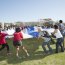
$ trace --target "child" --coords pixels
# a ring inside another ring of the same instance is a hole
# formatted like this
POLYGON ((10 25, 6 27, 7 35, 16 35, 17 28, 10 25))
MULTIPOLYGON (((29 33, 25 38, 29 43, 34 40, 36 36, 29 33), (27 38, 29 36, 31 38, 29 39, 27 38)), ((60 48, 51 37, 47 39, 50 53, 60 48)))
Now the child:
POLYGON ((45 47, 47 45, 48 48, 50 53, 52 53, 52 48, 50 46, 51 39, 47 31, 42 31, 44 32, 43 39, 44 37, 44 42, 42 43, 42 47, 45 53, 49 53, 48 52, 45 47))
POLYGON ((19 55, 19 49, 21 46, 26 53, 28 57, 29 55, 29 54, 25 48, 22 44, 22 41, 21 41, 23 38, 23 36, 19 27, 15 29, 15 33, 12 35, 14 35, 13 40, 13 44, 16 48, 16 55, 19 59, 20 58, 19 55))
POLYGON ((51 54, 52 52, 52 48, 50 46, 51 39, 47 31, 43 31, 41 33, 41 30, 42 29, 38 28, 38 32, 41 34, 39 34, 39 38, 38 39, 41 37, 43 37, 44 41, 42 44, 42 47, 45 53, 49 53, 48 52, 45 47, 47 44, 47 46, 51 54), (43 32, 43 35, 42 33, 43 32))
POLYGON ((64 48, 62 44, 63 40, 63 37, 57 25, 54 25, 54 29, 55 29, 53 33, 51 34, 54 34, 57 40, 56 45, 56 53, 58 53, 58 48, 60 45, 61 49, 61 52, 64 52, 64 48))
POLYGON ((6 36, 9 34, 2 33, 0 29, 0 45, 2 45, 2 48, 1 46, 0 51, 6 47, 7 49, 7 55, 10 54, 9 50, 9 46, 6 41, 5 39, 5 35, 6 36))

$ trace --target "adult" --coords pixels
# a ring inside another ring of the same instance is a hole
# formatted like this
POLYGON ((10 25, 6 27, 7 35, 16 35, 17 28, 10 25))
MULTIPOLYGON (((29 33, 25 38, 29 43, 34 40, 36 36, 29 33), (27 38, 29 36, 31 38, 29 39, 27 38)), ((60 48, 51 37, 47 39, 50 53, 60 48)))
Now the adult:
MULTIPOLYGON (((59 20, 59 29, 61 33, 63 36, 63 41, 64 41, 64 29, 65 27, 62 20, 59 20)), ((64 46, 64 42, 63 42, 63 46, 64 46)))
POLYGON ((62 20, 59 20, 59 29, 62 35, 64 35, 64 29, 65 27, 62 20))

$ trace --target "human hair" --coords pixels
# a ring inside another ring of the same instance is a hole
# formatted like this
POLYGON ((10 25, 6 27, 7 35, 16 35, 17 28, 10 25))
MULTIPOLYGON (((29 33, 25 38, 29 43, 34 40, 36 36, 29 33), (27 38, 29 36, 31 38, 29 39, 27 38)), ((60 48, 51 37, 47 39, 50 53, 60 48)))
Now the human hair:
POLYGON ((61 20, 59 20, 59 23, 63 23, 63 21, 61 20))
POLYGON ((21 30, 18 26, 16 29, 15 27, 15 32, 20 32, 21 30))
POLYGON ((54 28, 57 29, 58 29, 58 25, 54 25, 54 28))

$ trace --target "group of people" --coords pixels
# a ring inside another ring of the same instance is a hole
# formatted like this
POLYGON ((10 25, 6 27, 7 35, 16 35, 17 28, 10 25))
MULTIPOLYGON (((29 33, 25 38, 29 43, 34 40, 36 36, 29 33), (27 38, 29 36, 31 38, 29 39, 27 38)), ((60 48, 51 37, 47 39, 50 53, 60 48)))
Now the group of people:
MULTIPOLYGON (((61 52, 64 52, 63 42, 64 40, 63 33, 64 33, 63 29, 64 31, 64 25, 62 24, 62 20, 58 21, 61 23, 58 25, 54 25, 54 32, 50 34, 54 35, 57 41, 56 44, 56 53, 58 53, 59 47, 60 45, 61 49, 61 52)), ((21 32, 21 30, 18 26, 15 30, 14 34, 13 35, 13 44, 16 49, 16 55, 19 59, 20 58, 19 53, 20 48, 21 48, 26 52, 27 56, 30 56, 27 50, 22 44, 23 36, 21 32)), ((49 53, 48 52, 45 47, 47 45, 49 49, 49 52, 52 53, 53 52, 51 46, 50 48, 51 37, 49 36, 47 31, 44 31, 44 35, 40 36, 44 38, 44 42, 42 43, 42 47, 45 53, 49 53)), ((0 51, 6 47, 7 49, 7 55, 10 54, 11 54, 9 47, 9 46, 6 41, 5 36, 9 34, 2 33, 0 29, 0 45, 2 45, 2 48, 1 46, 0 51)), ((38 29, 38 32, 40 32, 42 31, 38 29)), ((39 38, 38 37, 38 39, 39 39, 39 38)))
MULTIPOLYGON (((54 32, 51 33, 52 37, 54 37, 56 40, 56 51, 54 52, 58 53, 59 51, 59 45, 61 48, 61 52, 64 52, 64 29, 65 27, 62 20, 59 20, 59 25, 56 25, 55 23, 54 28, 54 32)), ((44 30, 44 35, 40 36, 44 38, 44 40, 42 44, 42 47, 45 53, 47 54, 48 52, 52 53, 53 53, 52 49, 50 45, 51 39, 52 39, 46 30, 45 32, 44 30), (47 44, 47 48, 48 46, 49 51, 47 51, 45 47, 47 44)), ((40 29, 39 32, 41 31, 40 29)))
MULTIPOLYGON (((19 59, 20 58, 19 53, 20 48, 22 48, 26 53, 28 57, 29 55, 29 54, 27 50, 26 49, 22 44, 23 34, 22 36, 21 30, 18 26, 15 30, 14 34, 12 35, 14 36, 13 39, 13 44, 16 49, 16 55, 19 59)), ((1 46, 0 51, 6 47, 7 49, 7 55, 11 54, 8 43, 6 41, 5 36, 9 34, 2 33, 0 29, 0 45, 2 45, 2 48, 1 46)))

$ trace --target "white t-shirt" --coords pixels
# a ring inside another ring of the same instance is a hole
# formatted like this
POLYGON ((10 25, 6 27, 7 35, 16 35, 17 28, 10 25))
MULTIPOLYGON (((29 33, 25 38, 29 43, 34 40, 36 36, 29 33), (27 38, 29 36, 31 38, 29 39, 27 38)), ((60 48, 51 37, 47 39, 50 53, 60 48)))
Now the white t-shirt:
POLYGON ((60 31, 59 30, 58 28, 57 31, 54 35, 57 37, 55 38, 62 38, 63 37, 60 31))

